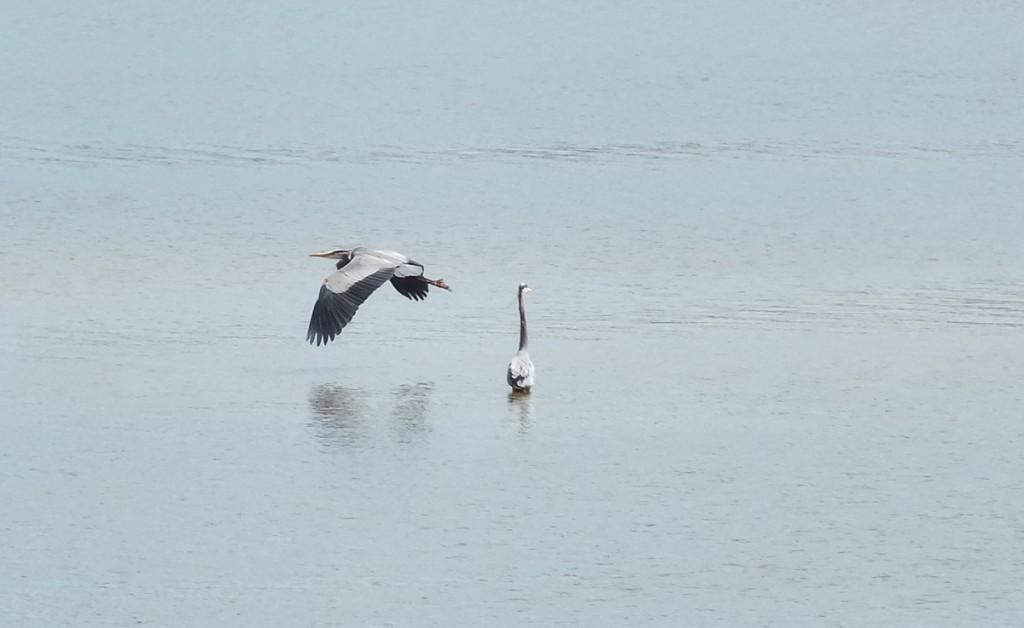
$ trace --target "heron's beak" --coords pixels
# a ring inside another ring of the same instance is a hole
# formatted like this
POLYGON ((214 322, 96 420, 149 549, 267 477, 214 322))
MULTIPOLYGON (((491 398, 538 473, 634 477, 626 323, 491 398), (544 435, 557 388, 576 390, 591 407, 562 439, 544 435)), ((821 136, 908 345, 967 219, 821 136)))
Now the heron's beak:
POLYGON ((315 252, 308 255, 314 257, 318 257, 330 259, 338 259, 339 250, 325 250, 327 251, 315 252))
POLYGON ((527 287, 523 289, 524 294, 527 293, 534 291, 535 290, 531 287, 527 287))

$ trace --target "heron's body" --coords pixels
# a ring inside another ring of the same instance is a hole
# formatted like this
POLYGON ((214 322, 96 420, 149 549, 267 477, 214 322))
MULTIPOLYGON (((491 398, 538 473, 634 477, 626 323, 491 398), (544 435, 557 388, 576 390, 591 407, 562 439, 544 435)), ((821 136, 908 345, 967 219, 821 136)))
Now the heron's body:
POLYGON ((520 336, 519 349, 508 365, 506 380, 514 392, 530 392, 534 384, 535 369, 527 349, 528 340, 524 301, 524 294, 531 289, 525 284, 520 284, 518 292, 518 298, 520 321, 520 336))
POLYGON ((528 352, 524 349, 517 352, 510 362, 508 367, 507 376, 507 382, 512 388, 514 392, 529 392, 534 384, 534 375, 535 369, 528 352))
POLYGON ((425 278, 423 265, 398 252, 358 247, 354 249, 335 249, 312 254, 314 256, 337 260, 337 271, 325 278, 313 310, 306 338, 312 344, 321 345, 333 340, 351 320, 358 308, 376 289, 389 279, 396 291, 412 300, 426 299, 430 285, 449 290, 444 280, 434 280, 425 278))

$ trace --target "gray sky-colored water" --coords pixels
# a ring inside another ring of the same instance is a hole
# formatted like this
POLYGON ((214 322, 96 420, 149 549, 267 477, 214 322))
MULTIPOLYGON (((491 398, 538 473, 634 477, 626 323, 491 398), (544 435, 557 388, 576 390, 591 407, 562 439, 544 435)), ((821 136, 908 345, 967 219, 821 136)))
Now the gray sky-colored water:
POLYGON ((0 427, 0 623, 21 626, 220 625, 587 626, 1017 626, 1023 613, 1021 522, 1022 238, 1023 10, 1014 3, 520 3, 168 4, 104 3, 5 3, 0 28, 0 427), (454 289, 411 304, 386 286, 369 299, 337 342, 320 349, 303 343, 309 312, 328 265, 305 254, 342 243, 394 247, 425 263, 454 289), (538 386, 528 399, 506 397, 503 369, 517 347, 515 288, 521 280, 536 288, 527 305, 538 386))

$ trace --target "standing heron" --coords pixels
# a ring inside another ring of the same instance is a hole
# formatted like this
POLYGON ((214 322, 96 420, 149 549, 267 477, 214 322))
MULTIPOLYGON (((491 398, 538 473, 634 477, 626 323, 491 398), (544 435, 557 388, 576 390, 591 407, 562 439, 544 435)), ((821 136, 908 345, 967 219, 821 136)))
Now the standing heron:
POLYGON ((312 312, 306 338, 311 344, 324 345, 335 338, 351 320, 359 307, 376 289, 389 280, 397 291, 411 300, 425 300, 430 285, 451 291, 443 279, 428 279, 423 275, 424 269, 423 265, 398 252, 357 247, 353 249, 333 249, 315 253, 309 256, 340 260, 336 263, 337 271, 325 278, 312 312))
POLYGON ((509 363, 507 373, 507 382, 512 388, 513 392, 530 392, 534 382, 535 368, 527 350, 527 328, 524 304, 524 295, 533 290, 524 283, 520 283, 518 289, 518 301, 520 321, 520 334, 519 349, 509 363))

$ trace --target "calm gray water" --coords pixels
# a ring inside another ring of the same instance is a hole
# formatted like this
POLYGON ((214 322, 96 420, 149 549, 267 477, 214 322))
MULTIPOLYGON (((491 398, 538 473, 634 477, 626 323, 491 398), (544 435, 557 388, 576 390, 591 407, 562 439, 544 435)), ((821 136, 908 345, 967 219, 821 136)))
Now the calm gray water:
POLYGON ((566 3, 152 3, 4 3, 0 30, 0 501, 0 624, 14 626, 1019 626, 1024 613, 1024 423, 1023 106, 1024 11, 1018 3, 566 3), (420 260, 455 289, 412 304, 386 286, 366 303, 339 341, 320 349, 304 344, 308 314, 329 264, 305 254, 345 243, 395 248, 420 260), (538 385, 529 398, 508 398, 503 371, 518 342, 514 291, 521 280, 537 288, 528 302, 538 385))

